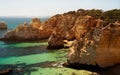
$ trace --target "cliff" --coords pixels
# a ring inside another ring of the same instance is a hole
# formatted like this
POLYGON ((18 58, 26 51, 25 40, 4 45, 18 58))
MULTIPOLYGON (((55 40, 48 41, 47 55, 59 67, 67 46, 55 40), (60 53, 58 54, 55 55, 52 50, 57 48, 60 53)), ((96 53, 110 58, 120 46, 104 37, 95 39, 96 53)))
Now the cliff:
MULTIPOLYGON (((52 32, 54 28, 52 25, 52 23, 50 23, 46 21, 46 22, 43 23, 39 20, 41 19, 35 18, 33 18, 31 22, 29 23, 31 24, 25 23, 23 24, 18 26, 17 28, 6 33, 6 34, 3 39, 9 41, 30 41, 37 40, 48 39, 52 32)), ((51 21, 51 17, 50 19, 48 21, 51 21)))
POLYGON ((76 17, 75 14, 67 13, 69 14, 58 15, 57 17, 58 21, 56 23, 56 27, 52 34, 51 35, 48 41, 49 47, 48 45, 48 49, 63 48, 64 47, 64 43, 63 40, 66 40, 64 39, 69 40, 70 40, 74 39, 74 34, 72 28, 73 28, 76 17))
POLYGON ((120 49, 119 51, 120 45, 120 26, 115 24, 109 24, 104 27, 105 22, 99 19, 94 19, 90 17, 86 17, 79 19, 79 25, 75 25, 76 40, 74 40, 73 44, 69 51, 68 56, 68 63, 71 64, 81 64, 94 65, 98 65, 103 68, 106 67, 112 66, 116 64, 120 64, 120 49))
POLYGON ((67 59, 69 64, 71 65, 74 64, 81 64, 94 65, 98 65, 98 66, 103 68, 115 65, 116 64, 120 64, 120 49, 119 51, 120 45, 120 25, 119 21, 117 21, 114 23, 107 23, 109 22, 103 19, 97 18, 87 15, 79 15, 85 11, 79 12, 82 10, 75 12, 73 11, 59 15, 57 17, 58 21, 57 21, 55 30, 54 30, 49 38, 48 45, 49 43, 48 49, 63 48, 65 43, 64 44, 64 40, 70 41, 73 40, 73 43, 69 50, 67 59))
MULTIPOLYGON (((27 40, 35 40, 48 39, 49 37, 48 44, 49 44, 47 48, 49 49, 62 48, 64 47, 65 42, 73 41, 72 45, 70 45, 70 48, 69 48, 67 60, 69 65, 76 64, 81 64, 94 65, 98 65, 101 67, 108 67, 116 64, 120 64, 120 25, 119 21, 114 22, 116 23, 111 22, 110 24, 109 20, 100 18, 100 16, 101 14, 96 13, 97 17, 93 17, 95 16, 91 11, 87 10, 83 10, 81 9, 77 11, 78 12, 72 11, 62 14, 58 14, 50 18, 46 21, 42 23, 39 19, 35 18, 28 24, 26 23, 17 27, 16 29, 9 32, 5 35, 4 39, 7 40, 16 40, 20 41, 27 40), (91 13, 93 14, 91 15, 90 15, 91 13), (66 40, 68 41, 65 41, 66 40)), ((114 20, 116 20, 115 18, 114 20)), ((95 13, 95 10, 94 11, 95 13)))

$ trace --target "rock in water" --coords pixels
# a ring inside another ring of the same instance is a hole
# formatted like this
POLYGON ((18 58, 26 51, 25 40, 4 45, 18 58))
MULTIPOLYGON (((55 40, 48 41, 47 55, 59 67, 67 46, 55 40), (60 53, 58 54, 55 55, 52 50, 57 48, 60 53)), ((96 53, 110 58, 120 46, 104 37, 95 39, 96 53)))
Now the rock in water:
MULTIPOLYGON (((54 26, 51 24, 50 24, 53 17, 49 19, 43 23, 41 23, 40 19, 36 18, 33 18, 31 22, 30 23, 30 24, 25 23, 22 25, 20 25, 15 29, 11 31, 7 32, 3 39, 7 41, 9 40, 10 41, 28 41, 37 40, 48 39, 51 34, 53 31, 54 30, 54 26)), ((54 20, 53 23, 55 22, 54 20)))
POLYGON ((0 22, 0 29, 7 29, 7 24, 4 22, 0 22))

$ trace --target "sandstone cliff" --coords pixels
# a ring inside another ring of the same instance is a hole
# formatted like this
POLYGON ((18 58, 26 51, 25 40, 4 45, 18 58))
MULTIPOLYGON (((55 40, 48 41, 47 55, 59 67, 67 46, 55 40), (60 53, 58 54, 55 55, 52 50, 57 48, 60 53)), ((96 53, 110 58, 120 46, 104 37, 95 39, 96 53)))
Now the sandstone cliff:
MULTIPOLYGON (((78 15, 82 12, 78 11, 77 12, 71 11, 73 12, 70 12, 60 15, 57 16, 58 21, 57 21, 55 30, 54 31, 51 35, 49 39, 48 44, 49 44, 48 49, 61 48, 65 47, 64 46, 64 40, 74 40, 72 47, 70 47, 68 55, 68 63, 70 64, 74 64, 76 63, 81 64, 94 65, 98 65, 101 67, 108 67, 113 65, 118 64, 120 63, 120 52, 119 50, 120 46, 119 42, 120 42, 119 38, 120 38, 119 34, 120 35, 119 31, 120 27, 120 23, 119 22, 113 23, 109 23, 105 21, 98 18, 95 18, 91 16, 86 15, 86 17, 83 13, 83 15, 78 15)), ((84 12, 83 10, 82 13, 84 12)))
MULTIPOLYGON (((108 23, 110 22, 105 20, 107 19, 100 19, 98 15, 97 18, 89 15, 90 14, 86 14, 90 11, 86 10, 81 10, 81 9, 77 11, 78 12, 72 11, 63 14, 59 14, 54 16, 50 18, 46 21, 42 23, 39 19, 35 18, 28 24, 26 23, 17 27, 16 29, 9 32, 5 35, 4 39, 7 40, 35 40, 48 39, 49 37, 48 44, 48 49, 63 48, 65 43, 64 40, 71 41, 73 41, 72 45, 69 50, 67 60, 68 58, 68 62, 70 65, 75 63, 80 64, 94 65, 98 65, 101 67, 108 67, 116 64, 120 64, 120 41, 120 25, 119 21, 117 21, 114 23, 108 23)), ((94 13, 93 15, 95 16, 94 13)))
POLYGON ((120 45, 120 26, 119 26, 115 24, 110 24, 105 27, 104 26, 104 22, 102 20, 96 19, 98 20, 94 19, 90 19, 90 17, 85 17, 87 18, 86 24, 85 22, 84 24, 85 20, 83 20, 83 18, 78 22, 82 22, 77 26, 76 24, 76 30, 75 28, 76 33, 77 37, 76 35, 76 40, 74 42, 72 47, 70 48, 68 56, 68 60, 69 64, 73 64, 77 63, 80 64, 95 65, 99 65, 101 67, 108 67, 116 64, 120 64, 120 49, 119 51, 120 45))
POLYGON ((98 46, 96 50, 96 56, 95 60, 98 65, 102 67, 106 67, 111 66, 115 64, 120 64, 120 26, 112 25, 114 26, 107 29, 104 29, 101 33, 100 42, 99 40, 98 46))
POLYGON ((72 28, 73 28, 76 17, 74 14, 68 13, 69 14, 58 15, 57 17, 58 21, 56 23, 56 27, 54 31, 51 35, 48 41, 49 47, 48 45, 48 49, 61 48, 65 47, 64 46, 64 44, 63 40, 68 39, 66 40, 70 40, 74 39, 74 34, 72 28))
MULTIPOLYGON (((37 40, 48 39, 52 32, 54 28, 54 26, 52 26, 52 23, 49 23, 53 18, 51 18, 48 20, 49 22, 45 21, 43 24, 40 20, 41 19, 35 18, 33 18, 31 22, 29 23, 31 24, 25 23, 22 25, 20 25, 15 29, 11 31, 7 32, 3 39, 9 41, 7 40, 12 41, 27 41, 30 40, 28 41, 37 40)), ((54 20, 53 22, 55 22, 54 20)))

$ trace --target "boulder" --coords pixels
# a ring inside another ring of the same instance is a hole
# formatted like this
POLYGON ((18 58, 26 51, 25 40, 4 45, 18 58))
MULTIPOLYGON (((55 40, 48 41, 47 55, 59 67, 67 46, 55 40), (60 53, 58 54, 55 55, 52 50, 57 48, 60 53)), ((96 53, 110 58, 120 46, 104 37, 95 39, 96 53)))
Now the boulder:
POLYGON ((7 29, 7 24, 4 22, 0 22, 0 29, 7 29))

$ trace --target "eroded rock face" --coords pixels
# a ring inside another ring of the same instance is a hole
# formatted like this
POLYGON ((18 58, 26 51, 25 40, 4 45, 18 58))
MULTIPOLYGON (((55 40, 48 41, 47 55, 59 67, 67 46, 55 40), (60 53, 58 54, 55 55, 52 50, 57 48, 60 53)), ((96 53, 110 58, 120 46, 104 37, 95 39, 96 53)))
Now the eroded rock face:
POLYGON ((120 27, 118 26, 116 26, 109 29, 106 29, 102 31, 100 40, 98 44, 98 46, 96 50, 96 56, 95 60, 98 65, 102 67, 106 67, 111 66, 115 64, 120 64, 120 27))
POLYGON ((31 26, 35 28, 40 28, 41 27, 41 23, 40 19, 36 18, 33 18, 31 22, 30 23, 31 26))
POLYGON ((65 14, 57 16, 58 21, 57 21, 55 30, 54 31, 51 35, 48 42, 49 45, 48 48, 51 49, 58 47, 59 48, 63 48, 64 46, 63 40, 65 39, 70 40, 74 39, 74 34, 72 28, 73 28, 76 17, 75 14, 70 14, 72 13, 68 14, 65 14))
MULTIPOLYGON (((41 23, 40 19, 36 18, 33 18, 31 22, 30 23, 30 24, 25 23, 22 25, 20 25, 14 30, 7 32, 5 36, 4 35, 4 40, 17 41, 24 41, 27 40, 25 41, 30 40, 28 41, 37 40, 48 39, 52 32, 53 32, 54 28, 50 23, 46 21, 43 23, 41 23)), ((51 18, 47 21, 51 21, 53 19, 51 18)))
POLYGON ((47 48, 48 49, 56 49, 63 48, 64 47, 64 43, 62 37, 61 38, 61 33, 57 32, 54 31, 51 36, 50 36, 48 41, 49 45, 47 48))
POLYGON ((7 29, 7 26, 5 22, 0 22, 0 29, 7 29))
POLYGON ((40 36, 40 30, 31 26, 28 24, 23 24, 25 25, 20 25, 14 30, 10 31, 7 33, 6 34, 4 37, 5 40, 10 40, 17 41, 21 40, 19 41, 26 40, 34 40, 40 38, 39 34, 40 36))
POLYGON ((120 46, 119 41, 120 43, 120 27, 115 25, 111 24, 105 27, 102 26, 104 26, 104 22, 103 21, 99 19, 96 20, 94 19, 89 18, 91 17, 87 17, 86 21, 81 19, 79 22, 81 22, 78 26, 77 24, 75 29, 76 35, 76 40, 74 42, 72 47, 70 48, 68 56, 68 62, 69 64, 73 64, 77 63, 80 64, 95 65, 99 65, 101 67, 108 67, 113 65, 118 64, 120 63, 120 49, 119 51, 120 46))

